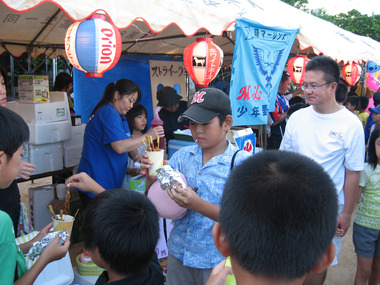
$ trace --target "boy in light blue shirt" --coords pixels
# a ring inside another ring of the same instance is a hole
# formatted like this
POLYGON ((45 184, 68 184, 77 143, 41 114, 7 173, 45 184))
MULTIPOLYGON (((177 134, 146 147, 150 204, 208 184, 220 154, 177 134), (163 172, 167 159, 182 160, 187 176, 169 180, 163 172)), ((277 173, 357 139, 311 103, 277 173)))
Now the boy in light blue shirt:
MULTIPOLYGON (((182 148, 173 155, 168 164, 186 177, 188 188, 177 187, 167 190, 170 197, 179 205, 188 209, 186 214, 183 218, 176 220, 169 239, 169 253, 167 284, 205 284, 207 281, 213 267, 219 263, 223 258, 214 245, 211 232, 213 226, 218 219, 223 188, 233 166, 238 164, 250 155, 246 151, 240 151, 226 139, 226 134, 233 124, 229 97, 219 89, 211 88, 206 88, 198 91, 194 96, 189 107, 177 120, 181 121, 186 118, 190 120, 190 130, 197 145, 182 148)), ((144 159, 141 168, 149 168, 148 160, 144 159)), ((152 177, 148 177, 150 181, 149 186, 152 181, 152 177)))

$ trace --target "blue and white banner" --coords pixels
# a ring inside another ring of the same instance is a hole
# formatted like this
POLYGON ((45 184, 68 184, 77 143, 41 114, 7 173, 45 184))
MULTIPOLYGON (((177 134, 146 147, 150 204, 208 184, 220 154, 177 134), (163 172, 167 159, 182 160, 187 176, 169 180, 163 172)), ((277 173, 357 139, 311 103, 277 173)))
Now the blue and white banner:
POLYGON ((277 27, 268 27, 251 20, 243 18, 236 20, 236 36, 232 68, 232 72, 230 88, 230 93, 233 121, 233 126, 252 125, 260 125, 267 124, 268 118, 268 114, 274 110, 275 102, 280 81, 292 46, 299 29, 284 29, 277 27))

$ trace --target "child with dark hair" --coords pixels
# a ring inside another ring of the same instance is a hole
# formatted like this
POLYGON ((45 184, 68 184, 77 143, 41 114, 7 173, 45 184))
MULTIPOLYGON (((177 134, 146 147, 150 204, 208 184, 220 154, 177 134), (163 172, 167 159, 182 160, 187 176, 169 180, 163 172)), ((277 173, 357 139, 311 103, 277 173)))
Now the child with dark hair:
POLYGON ((339 82, 335 95, 336 102, 340 105, 343 105, 345 102, 348 96, 348 88, 346 84, 342 82, 339 82))
POLYGON ((306 103, 305 99, 299 96, 293 96, 293 97, 289 99, 289 104, 290 106, 294 105, 298 103, 302 103, 302 104, 306 105, 306 103))
POLYGON ((359 97, 357 96, 348 96, 344 104, 346 108, 352 112, 353 114, 358 109, 359 103, 359 97))
MULTIPOLYGON (((129 110, 126 116, 127 121, 133 138, 138 138, 144 135, 147 131, 147 112, 146 108, 142 105, 136 103, 133 108, 129 110)), ((141 169, 139 166, 139 162, 135 162, 130 156, 128 160, 126 175, 123 181, 121 188, 125 189, 129 189, 129 179, 135 176, 140 174, 141 169)), ((139 157, 146 151, 145 147, 142 145, 137 148, 137 150, 139 157)))
MULTIPOLYGON (((266 151, 254 155, 234 168, 225 185, 222 200, 219 222, 213 227, 213 235, 215 244, 218 249, 225 257, 230 256, 232 267, 237 284, 303 284, 309 272, 318 272, 327 268, 334 258, 335 254, 335 246, 332 241, 336 228, 336 222, 338 206, 336 190, 334 184, 329 176, 320 165, 310 158, 299 154, 283 151, 266 151)), ((223 262, 213 273, 207 284, 218 284, 216 280, 231 271, 227 268, 223 269, 223 262)))
POLYGON ((116 190, 104 191, 100 194, 94 197, 87 206, 84 216, 83 226, 84 244, 94 262, 105 270, 98 278, 96 285, 107 284, 144 284, 159 285, 164 284, 162 271, 157 259, 155 249, 159 235, 158 215, 154 206, 145 196, 133 191, 117 189, 116 190))
POLYGON ((367 106, 368 108, 369 101, 368 97, 364 96, 359 96, 358 116, 363 125, 363 129, 365 128, 367 120, 369 116, 369 114, 370 113, 366 112, 367 106))
MULTIPOLYGON (((173 229, 170 234, 168 245, 169 251, 167 281, 167 285, 188 284, 206 284, 213 267, 223 260, 223 256, 216 249, 212 239, 212 228, 219 216, 220 204, 224 185, 230 173, 232 164, 237 165, 250 155, 246 151, 240 151, 226 139, 226 133, 231 127, 233 122, 231 114, 230 99, 223 91, 215 88, 204 88, 195 93, 189 107, 177 120, 181 121, 186 118, 190 120, 190 130, 197 145, 180 148, 171 158, 168 163, 172 168, 177 170, 184 175, 187 181, 188 187, 184 188, 178 186, 167 190, 168 196, 180 206, 187 209, 185 216, 175 221, 173 229), (197 193, 192 189, 198 188, 197 193)), ((146 173, 152 162, 143 154, 142 167, 146 173)), ((155 177, 147 176, 147 190, 155 177)))
POLYGON ((290 106, 288 111, 287 114, 288 118, 295 112, 299 110, 308 106, 306 102, 306 100, 299 96, 294 96, 296 97, 292 97, 289 101, 290 106))
MULTIPOLYGON (((62 246, 58 246, 59 238, 57 237, 46 247, 32 267, 28 271, 24 255, 28 252, 33 243, 41 240, 49 231, 52 227, 54 223, 51 223, 41 230, 39 234, 29 242, 22 244, 18 247, 15 242, 15 235, 11 218, 7 213, 0 211, 0 266, 1 270, 0 279, 0 284, 33 284, 38 276, 48 263, 62 258, 66 255, 70 242, 66 240, 62 246)), ((7 188, 14 180, 21 167, 21 158, 24 152, 24 145, 29 139, 29 128, 23 119, 18 115, 12 111, 4 107, 0 106, 0 188, 7 188)))
POLYGON ((380 126, 377 126, 372 133, 369 141, 368 150, 368 160, 363 171, 361 172, 359 186, 360 203, 358 207, 354 221, 353 230, 353 240, 357 257, 357 270, 355 278, 355 285, 366 284, 378 284, 380 280, 380 193, 380 126))

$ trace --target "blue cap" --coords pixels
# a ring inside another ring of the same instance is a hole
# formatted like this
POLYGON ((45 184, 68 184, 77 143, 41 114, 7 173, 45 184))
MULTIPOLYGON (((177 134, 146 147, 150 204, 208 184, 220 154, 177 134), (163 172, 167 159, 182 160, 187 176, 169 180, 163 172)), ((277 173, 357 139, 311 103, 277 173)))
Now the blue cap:
POLYGON ((374 112, 375 113, 380 114, 380 104, 375 108, 369 108, 370 112, 374 112))

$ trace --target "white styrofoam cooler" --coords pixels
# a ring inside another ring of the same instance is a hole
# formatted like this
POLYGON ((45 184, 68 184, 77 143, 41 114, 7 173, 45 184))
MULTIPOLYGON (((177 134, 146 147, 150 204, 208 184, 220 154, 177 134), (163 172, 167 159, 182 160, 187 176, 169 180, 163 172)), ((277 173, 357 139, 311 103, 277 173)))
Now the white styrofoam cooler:
POLYGON ((71 121, 61 121, 57 122, 42 124, 27 123, 30 131, 30 136, 29 143, 35 145, 53 143, 60 142, 71 139, 71 121))
POLYGON ((64 148, 77 147, 81 147, 83 146, 85 127, 86 129, 86 124, 82 124, 77 126, 72 126, 71 131, 71 138, 70 140, 66 140, 63 142, 64 146, 64 148))
POLYGON ((54 185, 46 185, 42 186, 28 189, 29 205, 30 214, 31 220, 35 230, 40 230, 52 221, 52 216, 48 208, 49 203, 54 199, 54 185))
POLYGON ((34 174, 38 174, 52 171, 61 170, 63 167, 63 149, 62 142, 58 142, 60 143, 55 143, 39 145, 34 145, 30 144, 28 145, 29 149, 29 162, 34 164, 37 166, 34 174))
POLYGON ((71 167, 79 165, 79 164, 81 157, 82 147, 67 147, 69 148, 64 148, 63 161, 64 168, 65 167, 71 167))
POLYGON ((81 124, 83 125, 76 126, 72 126, 71 131, 71 140, 64 141, 63 144, 63 154, 64 162, 63 162, 65 167, 71 167, 79 165, 79 161, 80 161, 83 144, 84 138, 84 133, 86 125, 87 124, 81 124))
POLYGON ((27 123, 30 131, 30 136, 29 143, 35 145, 53 143, 59 142, 71 139, 71 120, 69 107, 66 94, 65 92, 51 92, 50 102, 45 103, 13 102, 7 103, 6 107, 20 115, 27 123))

